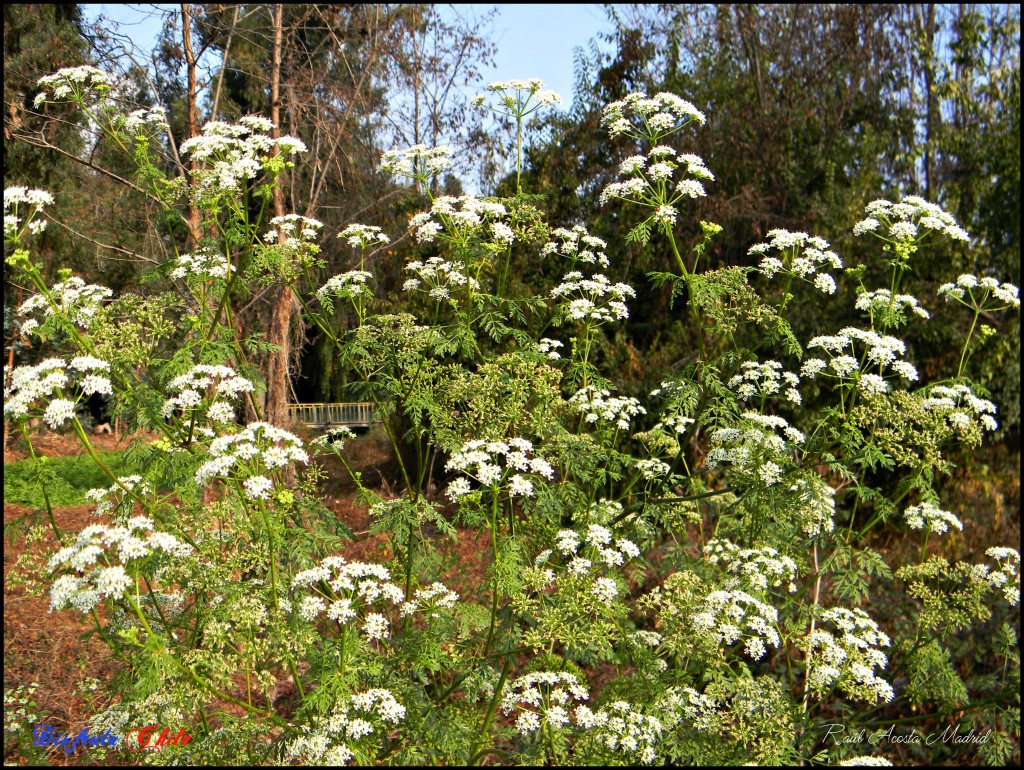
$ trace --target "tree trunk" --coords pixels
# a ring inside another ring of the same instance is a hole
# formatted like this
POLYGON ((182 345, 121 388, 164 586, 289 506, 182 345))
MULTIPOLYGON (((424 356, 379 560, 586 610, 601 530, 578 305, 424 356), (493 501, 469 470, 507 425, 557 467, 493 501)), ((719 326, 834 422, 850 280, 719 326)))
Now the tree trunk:
MULTIPOLYGON (((276 349, 268 354, 266 377, 267 390, 264 415, 266 421, 278 427, 289 427, 288 407, 290 390, 289 365, 291 350, 291 325, 297 306, 291 287, 283 284, 275 293, 268 340, 276 349)), ((275 4, 274 9, 271 84, 271 120, 273 124, 271 134, 276 140, 280 135, 280 89, 283 25, 282 20, 283 4, 275 4)), ((273 194, 273 204, 275 216, 280 217, 285 215, 284 200, 279 178, 273 194)))
MULTIPOLYGON (((182 39, 187 71, 187 140, 197 136, 199 132, 198 123, 197 89, 196 76, 196 62, 191 39, 191 13, 188 4, 181 4, 182 25, 182 39)), ((188 208, 187 223, 193 247, 197 246, 200 240, 201 223, 198 208, 190 204, 188 208)), ((194 158, 189 161, 189 176, 194 180, 199 163, 194 158)))

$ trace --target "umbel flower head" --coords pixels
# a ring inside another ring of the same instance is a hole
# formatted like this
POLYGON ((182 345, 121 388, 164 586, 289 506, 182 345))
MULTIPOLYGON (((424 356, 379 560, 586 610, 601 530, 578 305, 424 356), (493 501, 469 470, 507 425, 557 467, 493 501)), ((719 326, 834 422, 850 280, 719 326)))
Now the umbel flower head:
POLYGON ((564 228, 556 228, 551 234, 553 240, 545 244, 541 251, 544 256, 557 254, 570 260, 570 270, 575 269, 576 263, 595 264, 603 268, 609 268, 609 261, 604 251, 607 247, 607 242, 602 239, 590 235, 585 226, 577 225, 570 229, 564 228))
POLYGON ((25 301, 17 310, 18 316, 30 316, 22 325, 22 332, 27 334, 35 330, 40 324, 40 320, 61 314, 81 329, 88 329, 96 315, 103 306, 104 300, 111 296, 112 291, 104 286, 92 284, 86 284, 84 280, 75 276, 69 276, 51 287, 47 294, 37 294, 25 301), (33 318, 33 313, 39 317, 33 318))
POLYGON ((94 66, 84 65, 82 66, 61 69, 54 73, 40 78, 38 85, 43 90, 34 98, 34 107, 38 110, 46 101, 67 102, 80 100, 90 93, 101 96, 107 93, 113 84, 108 74, 94 66))
POLYGON ((516 728, 523 735, 533 734, 543 725, 558 731, 569 725, 570 715, 567 707, 574 701, 581 702, 589 699, 589 694, 576 675, 566 672, 545 672, 528 673, 506 685, 501 702, 502 713, 508 715, 517 708, 520 712, 516 722, 516 728))
MULTIPOLYGON (((403 590, 392 582, 390 571, 381 565, 359 562, 348 562, 340 556, 326 557, 318 566, 298 573, 292 580, 292 588, 296 591, 309 591, 298 604, 298 617, 307 622, 312 622, 322 615, 340 624, 362 620, 360 628, 368 640, 382 639, 389 634, 390 623, 382 613, 366 611, 378 603, 399 606, 406 600, 403 590)), ((436 590, 425 595, 422 591, 417 594, 416 603, 404 615, 415 611, 419 605, 444 606, 448 599, 436 590)))
MULTIPOLYGON (((505 441, 474 440, 465 443, 460 450, 454 453, 446 465, 446 470, 458 470, 476 479, 485 486, 495 488, 507 481, 509 494, 513 496, 529 497, 533 495, 533 484, 529 476, 541 476, 549 480, 554 477, 554 468, 543 458, 532 456, 533 446, 530 441, 520 438, 512 438, 505 441)), ((453 501, 471 492, 471 487, 468 478, 462 477, 454 480, 448 487, 447 494, 453 501)))
POLYGON ((350 224, 345 229, 338 233, 337 237, 346 239, 349 245, 353 248, 357 248, 364 249, 374 245, 384 245, 390 242, 390 238, 377 226, 371 226, 360 224, 350 224))
POLYGON ((842 261, 825 240, 804 232, 792 232, 782 229, 774 229, 768 233, 768 241, 751 246, 747 254, 761 257, 758 270, 769 279, 780 273, 811 283, 820 291, 826 294, 835 294, 836 282, 832 275, 824 271, 828 269, 838 270, 842 268, 842 261))
POLYGON ((51 611, 72 607, 84 613, 90 612, 105 597, 117 598, 134 583, 126 568, 154 553, 162 553, 166 557, 182 558, 192 554, 193 548, 169 533, 155 531, 153 521, 141 515, 128 520, 124 526, 91 525, 82 530, 74 544, 60 550, 49 559, 48 567, 51 571, 71 573, 58 578, 51 587, 51 611))
POLYGON ((956 301, 974 310, 995 311, 1010 308, 1020 309, 1019 291, 1018 287, 990 276, 979 278, 971 274, 961 274, 956 282, 943 284, 937 291, 937 296, 944 296, 947 302, 956 301))
POLYGON ((4 408, 5 419, 23 420, 33 415, 41 413, 44 422, 53 430, 57 430, 74 417, 78 400, 93 395, 112 395, 112 385, 107 376, 111 364, 91 356, 82 356, 74 359, 69 363, 59 358, 48 358, 36 365, 5 369, 4 408))
POLYGON ((559 313, 562 318, 577 321, 585 321, 593 326, 628 318, 629 314, 625 299, 635 297, 635 291, 628 283, 612 283, 604 274, 596 274, 588 278, 578 271, 573 271, 565 275, 561 284, 552 289, 550 295, 554 298, 562 300, 559 313))
POLYGON ((869 396, 874 396, 886 393, 889 386, 882 372, 889 369, 890 375, 896 375, 911 381, 918 380, 918 372, 912 364, 900 358, 907 349, 902 340, 870 330, 848 327, 841 330, 835 335, 823 335, 811 339, 807 347, 823 349, 830 357, 829 362, 814 358, 806 359, 801 369, 802 376, 813 379, 818 376, 826 376, 855 382, 860 391, 869 396), (859 360, 856 347, 863 344, 864 352, 859 360))
POLYGON ((606 422, 614 425, 621 430, 628 430, 630 426, 630 420, 635 416, 646 414, 646 410, 637 399, 628 397, 612 397, 607 389, 598 389, 593 386, 588 385, 575 393, 569 400, 569 404, 582 415, 587 423, 606 422))
POLYGON ((398 176, 402 176, 419 180, 424 182, 429 178, 449 169, 454 165, 452 158, 453 152, 452 148, 446 145, 430 148, 422 144, 417 144, 403 150, 389 150, 383 153, 380 164, 380 169, 398 176))
POLYGON ((201 193, 236 193, 244 183, 260 174, 267 167, 275 148, 284 156, 307 151, 305 144, 295 137, 284 136, 274 139, 269 134, 273 125, 269 120, 260 116, 251 115, 240 118, 237 123, 231 124, 221 121, 211 121, 204 125, 200 134, 182 143, 180 151, 194 160, 208 164, 208 168, 197 173, 198 188, 201 193))
POLYGON ((251 381, 239 375, 230 367, 219 365, 207 365, 201 364, 193 367, 187 372, 171 380, 167 390, 174 394, 164 402, 161 412, 166 419, 179 410, 185 418, 204 418, 211 423, 227 423, 234 420, 235 412, 232 403, 240 399, 243 394, 254 392, 255 386, 251 381))
MULTIPOLYGON (((543 80, 532 78, 527 80, 515 79, 504 81, 493 81, 486 86, 487 91, 497 96, 500 107, 491 109, 496 112, 522 118, 543 107, 563 104, 563 99, 556 91, 543 89, 543 80)), ((487 97, 482 95, 474 98, 473 105, 479 107, 485 104, 487 97)))
POLYGON ((955 515, 941 509, 929 502, 924 502, 907 508, 904 513, 904 517, 911 529, 924 529, 929 532, 934 532, 938 534, 944 534, 952 527, 958 530, 963 531, 963 525, 955 515))
POLYGON ((234 480, 242 485, 246 498, 257 500, 269 500, 274 483, 267 474, 296 462, 307 463, 309 459, 301 440, 294 434, 264 422, 249 423, 241 432, 215 438, 210 442, 209 451, 211 459, 203 463, 195 473, 195 482, 202 486, 216 479, 234 480))
POLYGON ((603 110, 602 123, 613 137, 620 135, 656 143, 693 122, 705 124, 705 115, 690 102, 672 93, 662 92, 650 97, 641 92, 632 92, 622 100, 609 103, 603 110))
POLYGON ((5 241, 16 238, 26 230, 34 234, 41 232, 46 228, 47 220, 35 218, 43 213, 45 206, 54 204, 52 194, 42 190, 19 187, 4 188, 4 229, 5 241))
POLYGON ((872 234, 881 239, 889 242, 917 243, 930 232, 938 233, 959 241, 969 241, 969 234, 957 224, 954 217, 935 204, 931 203, 920 197, 911 195, 903 198, 898 204, 882 199, 871 202, 865 209, 866 217, 854 226, 854 235, 872 234))
POLYGON ((838 633, 834 635, 824 628, 815 629, 802 641, 807 654, 807 673, 810 691, 820 696, 834 686, 853 698, 873 702, 877 699, 891 701, 895 694, 891 685, 874 673, 874 669, 885 669, 887 658, 880 648, 889 646, 890 639, 864 611, 859 609, 833 608, 822 612, 822 620, 836 627, 838 633))
POLYGON ((431 211, 414 214, 409 223, 409 227, 418 243, 433 243, 438 236, 453 242, 462 243, 471 238, 478 238, 495 245, 500 250, 508 247, 514 239, 514 233, 504 222, 496 221, 508 214, 504 204, 486 200, 470 195, 457 196, 439 196, 432 202, 431 211))
POLYGON ((212 279, 227 279, 234 270, 234 266, 225 255, 207 248, 198 248, 194 252, 180 255, 174 259, 174 266, 169 277, 174 280, 195 280, 204 281, 212 279))
MULTIPOLYGON (((306 763, 328 766, 342 766, 356 758, 355 750, 371 741, 379 741, 405 719, 406 707, 401 704, 390 690, 378 688, 363 691, 340 699, 329 713, 314 720, 311 726, 299 728, 302 734, 287 746, 288 758, 302 760, 306 763)), ((366 756, 365 747, 360 754, 366 756)))
POLYGON ((438 302, 449 300, 456 288, 468 284, 472 290, 480 287, 476 279, 468 275, 464 262, 457 260, 448 261, 440 257, 431 257, 423 261, 413 261, 406 264, 405 269, 415 275, 403 283, 403 291, 411 292, 424 291, 434 300, 438 302))

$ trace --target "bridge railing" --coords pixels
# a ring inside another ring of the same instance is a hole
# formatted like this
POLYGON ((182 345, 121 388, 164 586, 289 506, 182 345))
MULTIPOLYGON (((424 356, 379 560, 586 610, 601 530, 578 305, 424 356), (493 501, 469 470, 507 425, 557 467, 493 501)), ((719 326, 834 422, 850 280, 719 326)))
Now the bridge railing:
POLYGON ((346 403, 306 403, 289 405, 289 412, 292 419, 305 424, 310 427, 369 427, 374 420, 373 403, 369 402, 348 402, 346 403))

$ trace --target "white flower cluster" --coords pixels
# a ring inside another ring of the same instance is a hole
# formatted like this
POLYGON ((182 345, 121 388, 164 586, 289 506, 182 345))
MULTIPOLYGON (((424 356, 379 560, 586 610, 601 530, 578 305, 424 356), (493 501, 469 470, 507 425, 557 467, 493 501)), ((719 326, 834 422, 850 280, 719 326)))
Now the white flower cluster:
POLYGON ((562 729, 571 722, 568 707, 572 701, 581 702, 589 699, 589 693, 574 674, 563 672, 535 672, 520 677, 506 685, 502 693, 501 709, 506 716, 516 709, 520 712, 515 725, 520 734, 529 735, 537 731, 543 725, 554 730, 562 729))
POLYGON ((68 101, 70 97, 80 98, 87 91, 92 91, 101 95, 107 93, 113 84, 108 74, 95 67, 85 65, 81 66, 61 69, 54 73, 40 78, 38 84, 43 91, 34 98, 34 106, 37 110, 47 101, 68 101))
POLYGON ((590 235, 585 226, 577 225, 570 229, 564 228, 556 228, 551 234, 554 240, 545 244, 541 251, 542 256, 558 254, 569 259, 571 263, 570 267, 574 267, 577 261, 586 264, 596 264, 603 268, 609 267, 609 261, 604 251, 607 247, 606 241, 590 235))
MULTIPOLYGON (((582 577, 590 574, 597 562, 608 568, 621 567, 626 561, 640 557, 640 550, 633 542, 625 538, 615 538, 613 532, 607 527, 596 524, 590 524, 582 536, 574 530, 568 529, 559 530, 555 538, 554 547, 567 561, 567 572, 571 575, 582 577)), ((535 566, 539 567, 550 559, 553 551, 545 551, 535 559, 535 566)), ((613 598, 618 593, 616 588, 609 598, 613 598)))
MULTIPOLYGON (((72 276, 56 284, 50 289, 49 297, 39 294, 32 296, 17 309, 17 315, 26 316, 40 310, 44 319, 58 313, 63 314, 76 325, 84 329, 89 328, 96 314, 101 308, 105 299, 111 296, 112 292, 109 288, 93 284, 86 284, 83 279, 72 276)), ((27 334, 38 326, 38 320, 30 318, 22 323, 22 331, 27 334)))
POLYGON ((422 144, 416 144, 404 150, 390 150, 383 153, 380 165, 380 170, 402 176, 424 180, 449 169, 454 165, 452 159, 453 151, 451 147, 445 145, 434 148, 429 148, 422 144))
POLYGON ((652 764, 657 756, 655 747, 663 731, 663 725, 659 719, 645 714, 630 703, 619 700, 595 712, 585 705, 578 706, 574 714, 577 726, 591 734, 602 747, 623 754, 629 760, 645 764, 652 764))
POLYGON ((637 399, 628 397, 612 397, 607 389, 598 389, 592 385, 588 385, 576 392, 568 401, 573 409, 584 416, 584 420, 588 423, 603 421, 614 424, 618 430, 629 430, 630 420, 638 415, 647 414, 646 410, 637 399))
POLYGON ((947 302, 953 300, 957 301, 973 309, 984 307, 987 310, 997 310, 1009 307, 1020 309, 1019 287, 1006 282, 1000 283, 997 279, 990 277, 978 278, 971 274, 963 274, 958 277, 956 283, 944 283, 937 291, 938 296, 945 296, 947 302), (990 296, 1002 304, 1002 306, 988 305, 987 301, 990 296))
POLYGON ((53 197, 46 191, 21 187, 11 187, 4 190, 4 234, 6 238, 16 235, 22 226, 22 216, 27 217, 29 231, 33 233, 41 232, 46 229, 47 219, 35 219, 35 216, 43 213, 45 206, 54 204, 53 197), (22 204, 29 207, 28 215, 18 215, 22 204))
POLYGON ((353 270, 332 277, 321 287, 315 292, 319 301, 326 306, 330 306, 332 297, 340 297, 352 300, 372 293, 366 285, 373 276, 369 271, 353 270))
POLYGON ((748 361, 741 365, 740 372, 729 380, 728 387, 736 392, 741 400, 748 400, 758 396, 763 400, 780 393, 787 400, 798 405, 803 401, 797 387, 801 381, 796 374, 782 371, 782 364, 772 359, 764 362, 748 361))
POLYGON ((877 200, 869 204, 865 209, 866 217, 854 226, 853 233, 858 236, 869 232, 885 240, 911 242, 917 241, 927 233, 920 231, 931 231, 943 234, 955 240, 969 241, 969 234, 958 226, 953 216, 944 211, 939 207, 918 196, 906 196, 898 203, 893 203, 887 200, 877 200))
MULTIPOLYGON (((486 90, 500 95, 503 104, 510 109, 516 109, 521 113, 535 96, 539 105, 550 106, 557 104, 563 104, 563 99, 556 91, 543 89, 543 80, 532 78, 527 80, 515 79, 504 81, 494 81, 487 84, 486 90)), ((485 97, 476 97, 473 102, 478 106, 483 103, 485 97)))
POLYGON ((471 195, 457 196, 440 196, 434 199, 430 212, 422 212, 412 217, 408 228, 413 231, 417 243, 432 243, 438 235, 447 230, 454 239, 462 241, 480 233, 484 224, 489 224, 485 237, 489 238, 501 248, 507 247, 512 241, 513 235, 511 229, 496 220, 507 215, 507 211, 503 204, 484 200, 471 195))
POLYGON ((535 558, 533 566, 524 572, 524 580, 531 589, 543 593, 552 587, 575 594, 577 600, 591 611, 598 612, 608 609, 620 594, 620 583, 610 576, 611 571, 623 566, 629 560, 638 558, 641 553, 635 543, 625 538, 616 538, 610 528, 596 524, 589 524, 583 534, 571 529, 560 530, 554 538, 554 548, 543 551, 535 558))
POLYGON ((406 709, 387 689, 371 689, 350 696, 346 701, 339 702, 328 716, 316 721, 312 726, 299 728, 305 733, 289 744, 287 750, 289 759, 301 759, 303 763, 324 766, 343 766, 356 757, 349 743, 373 735, 386 735, 405 718, 406 709))
POLYGON ((791 592, 797 588, 792 582, 797 575, 797 565, 794 560, 787 556, 781 555, 774 548, 766 546, 758 548, 743 549, 726 539, 713 539, 705 545, 704 552, 711 563, 727 565, 727 570, 747 585, 762 590, 777 587, 783 583, 788 583, 791 592))
POLYGON ((431 298, 439 302, 450 298, 453 286, 464 286, 468 282, 473 289, 479 288, 478 282, 467 275, 465 264, 458 260, 448 261, 440 257, 431 257, 424 261, 411 261, 404 268, 418 277, 406 279, 403 286, 403 291, 413 291, 422 290, 428 293, 431 298))
POLYGON ((894 691, 889 683, 875 674, 874 669, 884 669, 888 662, 887 657, 879 648, 889 646, 890 639, 864 611, 857 609, 833 608, 822 612, 822 620, 833 624, 842 635, 836 636, 821 628, 814 630, 804 639, 811 691, 820 694, 828 692, 834 685, 851 697, 869 701, 880 698, 888 702, 894 697, 894 691))
POLYGON ((563 282, 551 290, 551 296, 562 300, 562 313, 571 320, 585 320, 597 324, 628 318, 629 314, 625 299, 635 297, 635 291, 630 285, 623 283, 612 284, 604 274, 596 274, 590 278, 586 278, 579 271, 573 271, 563 276, 563 282))
POLYGON ((140 476, 136 475, 118 477, 118 483, 108 488, 95 488, 88 490, 85 494, 85 499, 98 505, 92 515, 100 516, 113 513, 128 514, 134 509, 134 498, 130 495, 126 494, 126 490, 138 496, 153 494, 153 487, 140 476))
POLYGON ((865 291, 858 294, 855 304, 856 309, 867 312, 872 315, 879 312, 884 312, 890 309, 900 313, 911 312, 924 319, 930 318, 929 312, 920 306, 917 299, 911 295, 903 294, 892 295, 890 290, 883 288, 875 291, 865 291))
POLYGON ((904 511, 904 517, 910 529, 924 529, 928 532, 934 532, 938 534, 945 534, 951 526, 962 532, 964 526, 955 515, 941 509, 929 502, 925 502, 909 507, 904 511))
POLYGON ((923 409, 943 414, 951 427, 960 430, 967 428, 977 422, 986 430, 995 431, 999 425, 992 416, 997 412, 996 406, 989 400, 977 397, 967 385, 960 384, 952 386, 932 386, 927 391, 927 397, 920 403, 923 409))
POLYGON ((867 366, 877 366, 880 370, 889 369, 892 373, 911 381, 918 380, 918 372, 912 364, 900 358, 905 352, 905 344, 897 338, 872 331, 847 326, 835 335, 814 337, 808 344, 808 348, 820 348, 829 354, 830 362, 814 358, 805 360, 801 369, 801 375, 812 379, 819 375, 855 380, 860 391, 870 396, 880 395, 888 392, 889 386, 883 374, 861 372, 861 364, 856 355, 856 342, 864 345, 864 359, 867 366))
POLYGON ((324 224, 319 220, 296 214, 289 214, 272 218, 269 223, 271 228, 264 236, 264 242, 269 243, 276 243, 285 253, 293 256, 298 255, 315 254, 319 252, 318 240, 324 224))
POLYGON ((691 615, 689 619, 693 627, 697 632, 710 638, 720 647, 728 647, 746 637, 744 652, 756 661, 766 654, 766 643, 777 648, 781 641, 776 625, 779 614, 775 608, 740 590, 718 590, 710 593, 705 597, 699 611, 691 615))
POLYGON ((138 140, 146 140, 168 129, 168 122, 165 109, 159 106, 149 108, 143 108, 132 112, 126 115, 120 114, 113 116, 112 125, 115 129, 121 130, 138 140))
POLYGON ((297 573, 291 582, 293 590, 312 589, 312 595, 305 596, 298 604, 299 617, 304 621, 313 622, 322 614, 342 625, 356 619, 362 614, 363 623, 361 629, 368 640, 384 639, 388 634, 389 622, 384 615, 374 612, 366 613, 366 609, 378 602, 389 602, 393 606, 401 605, 406 598, 402 589, 393 583, 388 569, 379 565, 361 562, 347 562, 342 556, 324 558, 319 566, 297 573))
POLYGON ((620 164, 620 174, 629 178, 624 181, 611 183, 605 187, 600 196, 600 204, 605 205, 608 201, 617 198, 643 203, 656 208, 655 220, 669 224, 674 224, 677 214, 674 204, 685 197, 693 198, 706 197, 706 191, 701 181, 714 181, 714 176, 700 157, 692 154, 678 154, 668 146, 660 145, 653 148, 647 156, 638 155, 629 157, 620 164), (676 169, 683 166, 692 179, 681 179, 675 186, 675 194, 667 198, 664 193, 676 169))
POLYGON ((55 431, 73 418, 77 403, 65 397, 65 388, 72 387, 83 396, 112 394, 112 384, 105 374, 110 371, 110 364, 91 356, 74 357, 69 363, 59 358, 49 358, 33 366, 5 367, 4 410, 5 419, 24 419, 41 410, 44 422, 55 431))
POLYGON ((125 568, 131 561, 144 558, 157 551, 178 558, 189 556, 193 550, 191 546, 168 533, 154 531, 153 521, 143 515, 128 520, 124 526, 90 525, 81 531, 74 545, 62 548, 48 560, 48 567, 51 571, 66 570, 76 573, 63 575, 54 582, 50 589, 51 611, 72 607, 86 613, 95 608, 103 597, 118 597, 134 583, 125 568), (150 533, 143 538, 142 532, 150 533))
POLYGON ((162 416, 166 419, 180 409, 185 422, 204 414, 211 423, 226 423, 235 420, 235 410, 231 403, 245 393, 253 392, 255 387, 251 381, 238 375, 231 367, 220 365, 201 365, 195 366, 186 373, 174 378, 167 386, 168 392, 177 394, 167 399, 161 409, 162 416))
POLYGON ((1018 551, 1011 548, 1001 547, 993 547, 986 550, 986 555, 995 560, 998 565, 998 569, 987 576, 987 580, 994 590, 1002 591, 1007 602, 1012 606, 1018 606, 1020 595, 1020 555, 1018 551))
POLYGON ((310 445, 319 447, 332 448, 340 451, 344 446, 345 439, 346 440, 355 438, 355 433, 347 427, 343 426, 332 428, 328 428, 324 433, 309 441, 310 445))
POLYGON ((260 116, 249 115, 241 118, 234 124, 218 121, 210 121, 203 126, 201 134, 183 142, 179 151, 184 155, 190 155, 192 160, 209 163, 211 168, 199 174, 199 188, 205 191, 236 192, 242 184, 260 174, 266 161, 276 146, 283 155, 307 151, 305 144, 295 137, 285 136, 274 139, 269 136, 272 125, 270 121, 260 116))
POLYGON ((680 435, 684 434, 688 430, 689 426, 695 423, 695 419, 679 415, 673 415, 662 418, 662 421, 655 424, 654 429, 664 429, 680 435))
POLYGON ((206 248, 201 248, 191 253, 178 256, 174 261, 175 266, 170 275, 170 279, 177 280, 191 278, 202 280, 227 278, 235 268, 226 255, 218 253, 206 248))
POLYGON ((719 428, 712 433, 710 439, 714 447, 708 453, 706 462, 709 468, 714 468, 723 463, 730 463, 741 469, 756 473, 766 485, 771 486, 781 480, 784 469, 774 460, 786 457, 793 445, 804 443, 805 437, 801 432, 790 426, 785 418, 748 411, 742 414, 740 427, 719 428))
POLYGON ((429 586, 416 590, 412 598, 402 605, 401 612, 403 616, 410 615, 420 610, 427 612, 433 617, 438 617, 437 609, 453 609, 459 598, 459 594, 449 589, 441 583, 436 581, 429 586))
POLYGON ((371 226, 360 224, 351 224, 339 233, 337 237, 346 239, 352 248, 357 248, 364 249, 374 245, 383 245, 390 242, 390 238, 377 226, 371 226))
POLYGON ((820 291, 826 294, 834 294, 836 290, 836 282, 832 275, 824 271, 828 269, 838 270, 842 268, 842 262, 839 256, 831 250, 828 242, 823 239, 804 232, 792 232, 782 229, 774 229, 767 234, 768 242, 756 244, 748 249, 748 254, 762 257, 758 270, 769 279, 779 273, 796 277, 811 283, 820 291), (773 251, 777 252, 777 256, 769 253, 773 251))
POLYGON ((544 355, 551 360, 558 360, 562 357, 556 350, 564 346, 561 341, 548 338, 543 338, 538 341, 537 348, 538 352, 544 355))
POLYGON ((273 483, 265 474, 294 462, 308 463, 309 459, 300 439, 293 434, 264 422, 254 422, 236 434, 217 437, 210 442, 209 451, 212 459, 202 464, 195 474, 196 483, 202 486, 217 478, 223 478, 230 475, 242 481, 246 496, 252 499, 269 499, 273 483))
MULTIPOLYGON (((520 438, 513 438, 506 441, 473 440, 465 443, 459 451, 455 452, 446 464, 446 470, 456 470, 471 476, 487 487, 495 488, 508 477, 508 490, 510 495, 528 497, 533 495, 533 484, 524 474, 538 475, 550 480, 554 478, 554 468, 541 457, 530 457, 534 447, 530 441, 520 438)), ((463 476, 451 482, 446 492, 453 501, 471 492, 469 480, 463 476)))
POLYGON ((641 92, 634 92, 627 95, 624 99, 610 103, 603 108, 602 123, 608 130, 611 137, 622 135, 632 138, 650 141, 654 143, 695 121, 701 124, 705 124, 705 115, 691 103, 672 93, 662 92, 650 97, 641 92))
POLYGON ((646 459, 638 459, 634 460, 633 465, 647 481, 652 482, 663 479, 668 476, 671 470, 671 466, 660 460, 652 458, 646 459))

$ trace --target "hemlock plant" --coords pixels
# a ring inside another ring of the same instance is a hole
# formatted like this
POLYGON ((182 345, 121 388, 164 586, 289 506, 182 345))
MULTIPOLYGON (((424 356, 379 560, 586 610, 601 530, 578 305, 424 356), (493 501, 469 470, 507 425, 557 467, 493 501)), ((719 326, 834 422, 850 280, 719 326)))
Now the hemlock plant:
MULTIPOLYGON (((249 217, 304 146, 258 117, 209 124, 179 149, 199 164, 193 178, 168 181, 149 159, 165 123, 160 110, 120 115, 107 103, 111 80, 99 70, 77 68, 42 78, 39 100, 73 101, 143 166, 137 180, 171 212, 201 211, 203 243, 168 260, 163 277, 177 293, 117 299, 69 274, 50 287, 28 249, 54 203, 46 192, 11 187, 4 196, 6 261, 38 292, 18 308, 22 334, 67 352, 5 373, 5 411, 32 451, 31 418, 74 431, 98 462, 75 408, 89 394, 114 394, 132 423, 161 437, 133 449, 145 471, 89 493, 99 521, 78 533, 61 531, 46 504, 59 547, 43 567, 53 610, 82 614, 131 675, 111 682, 111 705, 92 718, 96 731, 149 723, 190 725, 191 743, 164 747, 154 761, 179 763, 480 764, 886 763, 886 750, 822 742, 828 723, 870 731, 912 710, 942 719, 954 712, 998 736, 981 749, 986 760, 1002 762, 1019 727, 1016 609, 1019 599, 1019 553, 997 545, 984 561, 951 563, 927 552, 928 540, 963 528, 937 494, 950 446, 976 447, 996 426, 996 407, 964 375, 980 315, 1019 309, 1018 288, 990 277, 964 276, 938 293, 975 313, 954 374, 924 382, 899 331, 936 313, 898 288, 932 238, 969 238, 943 209, 916 196, 871 203, 854 233, 878 239, 887 286, 871 286, 860 268, 845 282, 842 260, 820 236, 775 229, 749 251, 758 266, 702 272, 699 258, 721 228, 705 222, 692 259, 684 259, 674 228, 679 210, 715 180, 702 159, 673 146, 706 116, 675 94, 631 94, 603 112, 609 134, 634 148, 600 198, 624 217, 648 210, 623 238, 663 244, 679 270, 650 276, 684 300, 694 338, 692 358, 644 399, 621 396, 600 366, 600 340, 631 311, 634 287, 612 279, 604 242, 574 223, 547 223, 532 197, 439 196, 409 220, 410 235, 432 255, 409 261, 399 297, 380 296, 365 250, 391 243, 379 228, 353 224, 338 234, 359 254, 352 271, 316 281, 322 223, 298 214, 261 223, 249 217), (339 429, 311 441, 259 420, 241 426, 242 405, 259 415, 260 380, 232 321, 240 284, 284 281, 356 379, 355 396, 373 403, 401 469, 403 491, 385 498, 351 474, 391 557, 377 564, 342 557, 346 536, 317 494, 320 457, 361 439, 339 429), (860 311, 864 322, 797 341, 784 316, 800 294, 860 311), (481 576, 455 575, 444 548, 475 529, 486 534, 487 566, 481 576), (536 295, 523 295, 515 260, 528 250, 561 267, 562 282, 536 295), (986 621, 1000 624, 970 652, 985 681, 967 680, 953 661, 956 633, 986 621), (890 565, 873 546, 882 531, 915 544, 913 564, 890 565), (439 494, 428 494, 436 455, 447 474, 439 494), (738 327, 758 328, 761 341, 741 346, 738 327), (764 278, 763 297, 746 279, 764 278)), ((451 165, 449 149, 419 146, 386 153, 381 168, 422 188, 451 165)), ((524 116, 557 100, 538 80, 491 85, 492 109, 515 121, 521 149, 524 116)))

